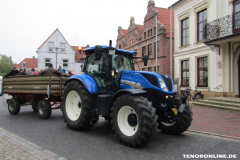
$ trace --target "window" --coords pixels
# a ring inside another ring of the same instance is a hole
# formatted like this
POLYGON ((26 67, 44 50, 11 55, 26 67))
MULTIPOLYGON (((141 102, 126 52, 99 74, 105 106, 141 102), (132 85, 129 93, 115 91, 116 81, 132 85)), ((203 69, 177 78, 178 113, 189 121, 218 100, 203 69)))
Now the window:
POLYGON ((189 60, 184 60, 186 61, 181 61, 181 82, 182 84, 180 85, 185 86, 189 86, 189 60))
POLYGON ((51 63, 50 59, 45 59, 45 69, 48 68, 50 63, 51 63))
POLYGON ((183 20, 182 19, 181 26, 181 31, 182 29, 181 36, 182 37, 181 40, 182 38, 181 42, 181 46, 183 46, 189 44, 189 19, 188 18, 183 20))
POLYGON ((198 28, 197 26, 198 30, 198 36, 197 34, 198 38, 198 42, 199 41, 203 40, 203 36, 204 32, 203 32, 205 25, 207 22, 207 9, 204 10, 200 12, 198 12, 197 18, 198 24, 198 28))
POLYGON ((197 64, 198 68, 198 86, 199 86, 202 87, 200 86, 207 87, 208 85, 208 62, 207 57, 201 57, 203 58, 198 58, 198 66, 197 64))
MULTIPOLYGON (((157 41, 157 55, 159 58, 159 41, 157 41)), ((154 55, 156 55, 156 43, 154 41, 154 52, 155 54, 154 55)), ((153 56, 153 57, 154 57, 155 56, 153 56)))
POLYGON ((49 51, 53 52, 54 44, 54 42, 48 42, 49 51))
POLYGON ((146 39, 146 32, 144 32, 144 39, 146 39))
POLYGON ((152 35, 152 29, 148 30, 148 37, 151 37, 152 35))
POLYGON ((156 35, 156 27, 154 27, 154 35, 156 35))
POLYGON ((146 68, 142 68, 142 71, 146 71, 146 68))
POLYGON ((148 47, 148 54, 149 58, 152 58, 152 44, 149 44, 148 47))
POLYGON ((142 58, 146 53, 146 46, 145 46, 143 47, 142 48, 142 58))
POLYGON ((23 62, 22 65, 23 68, 26 68, 27 66, 26 62, 23 62))
POLYGON ((148 67, 148 71, 152 72, 152 67, 148 67))
POLYGON ((119 45, 119 49, 121 49, 121 45, 119 45))
POLYGON ((68 60, 63 60, 63 68, 67 70, 68 70, 68 60))
POLYGON ((154 68, 154 72, 160 73, 159 72, 159 66, 157 66, 157 72, 156 69, 156 65, 154 68))
POLYGON ((234 34, 235 33, 240 31, 240 0, 238 0, 234 2, 233 9, 234 13, 233 17, 234 19, 233 24, 234 22, 234 28, 233 26, 234 30, 234 34))
POLYGON ((64 43, 60 43, 60 52, 65 52, 65 50, 66 44, 64 43))

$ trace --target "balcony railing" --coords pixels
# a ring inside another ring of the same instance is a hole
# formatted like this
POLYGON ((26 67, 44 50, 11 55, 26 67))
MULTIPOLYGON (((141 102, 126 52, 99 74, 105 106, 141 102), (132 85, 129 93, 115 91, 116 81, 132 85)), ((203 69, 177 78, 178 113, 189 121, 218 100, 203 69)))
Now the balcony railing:
POLYGON ((240 12, 236 13, 234 13, 215 20, 208 23, 207 22, 204 28, 204 35, 203 35, 205 40, 208 41, 220 38, 234 34, 240 32, 240 12))

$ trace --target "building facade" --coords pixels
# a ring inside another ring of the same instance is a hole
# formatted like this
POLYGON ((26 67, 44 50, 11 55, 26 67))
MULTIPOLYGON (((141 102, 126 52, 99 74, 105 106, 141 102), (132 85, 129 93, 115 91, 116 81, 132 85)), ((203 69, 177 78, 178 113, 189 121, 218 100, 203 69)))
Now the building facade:
POLYGON ((44 69, 48 68, 49 63, 52 63, 54 68, 58 69, 60 65, 66 70, 71 70, 73 74, 74 73, 77 74, 81 73, 81 65, 78 61, 80 60, 80 54, 76 47, 74 46, 70 46, 69 44, 62 34, 58 28, 44 41, 44 43, 37 49, 38 57, 38 68, 40 69, 44 69))
MULTIPOLYGON (((170 9, 155 7, 155 3, 153 0, 149 0, 147 7, 147 11, 146 15, 144 19, 144 25, 139 25, 135 23, 134 17, 131 17, 130 22, 128 29, 122 29, 121 25, 118 28, 118 33, 115 47, 121 49, 137 51, 137 57, 141 57, 145 54, 148 55, 148 66, 144 66, 143 61, 139 59, 135 59, 139 62, 135 62, 135 70, 144 71, 151 71, 156 72, 156 65, 158 72, 163 73, 173 76, 173 74, 171 75, 170 50, 170 41, 172 41, 172 45, 174 43, 174 39, 173 28, 174 27, 173 12, 172 13, 172 36, 170 36, 170 9), (157 50, 157 59, 156 56, 156 48, 157 50), (157 27, 157 33, 156 30, 156 25, 157 27), (156 63, 156 58, 157 60, 157 66, 156 63), (158 42, 156 46, 156 41, 158 42), (157 34, 157 41, 156 39, 157 34)), ((172 55, 172 74, 173 72, 173 59, 172 55)), ((172 52, 173 50, 173 45, 172 46, 172 52)))
POLYGON ((174 44, 174 68, 175 66, 174 74, 177 79, 178 77, 178 83, 179 91, 188 88, 195 90, 202 91, 205 100, 209 97, 220 97, 224 96, 229 97, 238 97, 240 92, 239 66, 238 64, 240 52, 240 35, 239 30, 240 26, 236 26, 235 24, 239 24, 240 18, 237 13, 240 11, 240 2, 233 0, 200 0, 196 1, 188 0, 180 0, 171 6, 174 11, 174 31, 175 35, 174 44))

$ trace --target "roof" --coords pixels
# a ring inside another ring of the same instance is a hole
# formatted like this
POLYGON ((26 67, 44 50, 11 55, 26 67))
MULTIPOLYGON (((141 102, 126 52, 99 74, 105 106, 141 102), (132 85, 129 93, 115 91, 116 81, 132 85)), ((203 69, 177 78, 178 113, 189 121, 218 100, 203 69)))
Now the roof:
POLYGON ((15 67, 18 68, 23 68, 22 65, 22 64, 24 61, 27 65, 26 69, 27 68, 38 68, 38 58, 26 58, 18 64, 15 64, 15 67))
POLYGON ((41 48, 45 42, 47 42, 52 35, 59 29, 57 28, 47 39, 43 42, 39 48, 41 48))
MULTIPOLYGON (((111 48, 115 49, 115 53, 121 54, 134 55, 138 52, 135 51, 131 51, 120 49, 118 49, 114 47, 111 48)), ((89 51, 90 52, 94 50, 95 48, 95 46, 87 48, 86 47, 85 51, 89 51)), ((102 48, 107 48, 110 46, 104 46, 103 44, 102 48)))
POLYGON ((137 31, 139 35, 142 33, 144 26, 145 25, 137 25, 137 31))
MULTIPOLYGON (((166 29, 167 35, 166 33, 166 37, 170 37, 170 9, 165 8, 155 7, 156 8, 154 9, 159 11, 159 19, 160 23, 162 23, 166 29)), ((172 38, 174 38, 174 12, 172 9, 172 38)))
POLYGON ((122 33, 124 34, 125 41, 127 38, 127 30, 126 29, 122 29, 122 33))
POLYGON ((168 6, 170 7, 168 8, 173 7, 182 1, 183 0, 179 0, 170 6, 168 6))

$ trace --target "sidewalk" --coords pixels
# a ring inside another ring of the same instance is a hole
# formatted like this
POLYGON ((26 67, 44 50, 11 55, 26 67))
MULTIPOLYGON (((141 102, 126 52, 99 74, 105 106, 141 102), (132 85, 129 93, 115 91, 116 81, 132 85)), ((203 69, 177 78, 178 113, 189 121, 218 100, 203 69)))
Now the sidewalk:
POLYGON ((37 145, 24 139, 1 128, 0 129, 0 159, 9 160, 55 160, 64 160, 66 159, 62 157, 37 145))
POLYGON ((193 116, 193 120, 189 130, 194 130, 199 131, 208 132, 216 134, 231 136, 240 138, 240 113, 239 111, 235 111, 223 109, 214 108, 201 106, 198 106, 191 104, 192 106, 193 116))

